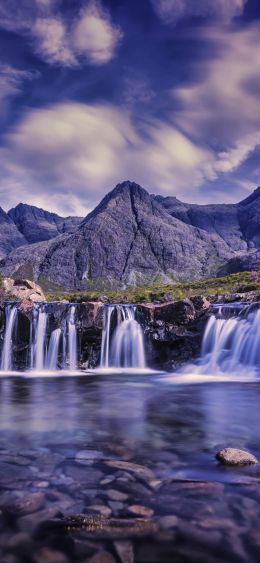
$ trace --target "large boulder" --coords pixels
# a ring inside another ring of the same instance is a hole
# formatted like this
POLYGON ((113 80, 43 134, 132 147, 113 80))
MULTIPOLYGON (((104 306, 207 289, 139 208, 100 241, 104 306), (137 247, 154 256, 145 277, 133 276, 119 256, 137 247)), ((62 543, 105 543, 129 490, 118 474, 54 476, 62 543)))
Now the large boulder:
POLYGON ((34 282, 30 280, 24 279, 19 279, 5 278, 3 281, 2 286, 6 296, 6 298, 11 297, 15 297, 19 301, 41 302, 46 300, 45 296, 40 286, 34 282))
POLYGON ((195 319, 196 315, 196 311, 194 305, 191 300, 187 299, 183 299, 185 300, 176 301, 160 305, 155 307, 154 314, 154 321, 160 320, 162 321, 180 325, 185 325, 189 323, 195 319))

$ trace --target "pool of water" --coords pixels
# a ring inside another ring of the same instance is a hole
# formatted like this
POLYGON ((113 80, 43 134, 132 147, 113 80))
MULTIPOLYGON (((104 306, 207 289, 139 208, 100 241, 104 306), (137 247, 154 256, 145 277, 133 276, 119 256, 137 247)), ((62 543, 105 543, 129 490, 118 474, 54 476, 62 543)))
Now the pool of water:
POLYGON ((223 447, 236 447, 249 450, 260 459, 260 382, 217 381, 189 384, 160 375, 134 374, 91 375, 78 377, 0 377, 0 455, 1 521, 0 560, 35 562, 48 561, 46 553, 57 553, 57 561, 89 561, 95 556, 110 557, 109 563, 123 561, 117 538, 89 538, 84 531, 66 531, 66 541, 52 533, 41 537, 37 532, 42 522, 73 514, 97 515, 122 520, 145 518, 156 523, 158 531, 148 537, 130 537, 122 543, 135 562, 206 561, 258 561, 260 544, 260 465, 232 468, 219 465, 214 454, 223 447))

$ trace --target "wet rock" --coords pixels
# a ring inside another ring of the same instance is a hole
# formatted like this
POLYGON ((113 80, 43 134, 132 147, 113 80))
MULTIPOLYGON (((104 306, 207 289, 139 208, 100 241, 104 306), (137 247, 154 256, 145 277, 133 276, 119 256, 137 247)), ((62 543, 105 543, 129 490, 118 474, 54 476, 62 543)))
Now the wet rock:
POLYGON ((201 296, 196 296, 190 297, 190 300, 193 304, 196 312, 196 316, 199 317, 203 315, 208 312, 211 306, 211 304, 206 298, 206 297, 199 295, 201 296))
POLYGON ((137 519, 106 518, 97 515, 87 516, 89 515, 78 514, 80 515, 67 516, 62 519, 56 519, 48 522, 48 526, 51 527, 59 526, 68 531, 75 531, 80 530, 84 531, 87 538, 112 539, 125 539, 149 536, 155 534, 158 530, 158 524, 151 520, 137 519))
POLYGON ((226 465, 244 465, 257 464, 258 462, 257 458, 249 452, 235 448, 225 448, 221 450, 216 454, 216 459, 222 463, 226 465))
POLYGON ((16 498, 16 499, 5 504, 2 508, 3 512, 13 516, 17 517, 35 512, 40 509, 43 505, 45 501, 45 497, 43 493, 39 492, 37 493, 33 493, 24 495, 20 498, 16 498))
POLYGON ((132 542, 128 541, 115 541, 114 544, 115 549, 122 563, 134 563, 134 553, 133 546, 132 542))
POLYGON ((127 500, 128 496, 128 495, 117 490, 113 489, 110 489, 106 491, 106 495, 108 496, 110 500, 115 501, 119 501, 119 502, 127 500))
POLYGON ((112 512, 112 510, 108 507, 104 505, 100 505, 96 504, 97 505, 92 505, 88 507, 89 512, 90 511, 94 511, 97 512, 103 516, 107 517, 111 516, 112 512))
POLYGON ((104 457, 103 453, 99 451, 95 450, 81 450, 76 454, 75 459, 76 462, 82 465, 87 465, 91 464, 96 461, 103 459, 104 457))
POLYGON ((99 551, 90 558, 88 559, 86 563, 117 563, 113 555, 106 551, 99 551))
POLYGON ((124 506, 122 502, 116 501, 109 501, 109 503, 108 503, 112 511, 115 516, 119 516, 118 515, 122 510, 124 510, 124 506))
POLYGON ((95 488, 103 477, 103 473, 100 471, 89 467, 84 468, 79 466, 75 464, 76 465, 67 465, 65 469, 66 476, 72 477, 76 481, 80 483, 85 484, 89 488, 95 488))
POLYGON ((66 555, 62 552, 45 547, 43 547, 34 554, 34 562, 37 563, 68 563, 68 559, 66 555))
POLYGON ((169 529, 174 528, 177 526, 178 522, 178 518, 174 515, 168 515, 161 517, 159 520, 159 524, 162 528, 169 529))
POLYGON ((186 325, 195 319, 196 315, 195 308, 191 300, 187 299, 183 299, 185 300, 176 301, 158 306, 155 307, 154 314, 154 320, 162 320, 169 323, 174 323, 182 325, 186 325))
POLYGON ((15 465, 15 464, 0 462, 0 485, 6 484, 13 483, 20 480, 22 481, 26 480, 30 480, 32 476, 32 474, 28 467, 15 465))
POLYGON ((119 469, 124 470, 128 472, 133 473, 137 476, 147 481, 152 480, 155 478, 154 473, 148 468, 144 466, 125 461, 118 461, 110 460, 105 462, 107 466, 117 469, 119 469))
POLYGON ((146 517, 148 518, 154 515, 154 510, 145 506, 139 505, 131 505, 127 507, 129 512, 138 516, 146 517))

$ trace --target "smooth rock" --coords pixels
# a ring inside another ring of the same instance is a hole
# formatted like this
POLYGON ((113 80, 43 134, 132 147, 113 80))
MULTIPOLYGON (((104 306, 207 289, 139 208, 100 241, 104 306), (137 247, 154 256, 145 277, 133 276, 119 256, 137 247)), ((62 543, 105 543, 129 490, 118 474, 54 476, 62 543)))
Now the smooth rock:
POLYGON ((36 563, 68 563, 68 559, 66 555, 62 552, 45 547, 43 547, 34 554, 33 558, 35 562, 36 563))
POLYGON ((17 516, 17 517, 21 516, 35 512, 40 509, 43 505, 45 500, 45 496, 42 492, 36 493, 26 494, 20 498, 18 498, 6 504, 2 507, 3 511, 11 515, 17 516))
POLYGON ((113 555, 106 551, 100 551, 98 552, 88 559, 86 563, 117 563, 113 555))
POLYGON ((154 512, 154 510, 150 508, 140 505, 131 505, 129 506, 128 507, 128 511, 133 514, 140 516, 146 517, 150 518, 149 517, 153 516, 154 512))
POLYGON ((216 454, 216 459, 222 463, 226 465, 244 465, 257 464, 258 462, 257 458, 249 452, 235 448, 225 448, 221 450, 216 454))
POLYGON ((155 477, 153 472, 147 467, 129 462, 125 461, 118 461, 110 460, 105 462, 105 464, 112 468, 124 470, 128 472, 133 473, 137 476, 145 480, 149 481, 154 479, 155 477))
POLYGON ((120 501, 119 502, 127 500, 128 496, 128 495, 117 490, 113 489, 110 489, 106 491, 106 495, 108 496, 110 500, 116 501, 120 501))
POLYGON ((134 553, 133 546, 132 542, 128 541, 115 541, 114 543, 115 549, 122 563, 134 563, 134 553))
POLYGON ((168 515, 164 516, 159 519, 159 523, 162 528, 169 529, 176 527, 178 523, 178 518, 174 515, 168 515))

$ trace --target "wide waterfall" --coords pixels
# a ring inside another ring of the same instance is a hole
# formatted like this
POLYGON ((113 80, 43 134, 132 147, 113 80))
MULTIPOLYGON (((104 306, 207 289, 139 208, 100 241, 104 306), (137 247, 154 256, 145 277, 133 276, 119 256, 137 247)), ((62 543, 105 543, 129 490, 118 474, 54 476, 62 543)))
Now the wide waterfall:
POLYGON ((145 369, 146 366, 143 333, 140 325, 136 319, 136 308, 131 305, 109 305, 106 308, 102 338, 101 353, 101 360, 100 364, 102 368, 115 367, 145 369))
MULTIPOLYGON (((30 327, 27 346, 28 352, 23 365, 25 369, 33 370, 35 372, 63 370, 62 369, 73 371, 77 370, 78 356, 78 350, 76 320, 76 306, 68 304, 63 305, 60 320, 55 320, 52 313, 52 304, 44 303, 35 303, 31 312, 28 316, 27 321, 30 327)), ((15 303, 10 303, 5 306, 5 315, 4 334, 1 357, 1 371, 12 371, 15 367, 16 347, 19 351, 19 338, 23 337, 16 328, 18 328, 19 320, 19 304, 15 303), (18 346, 14 346, 14 340, 18 342, 18 346)))
POLYGON ((201 356, 197 372, 202 373, 214 374, 221 373, 234 373, 238 374, 242 373, 247 369, 256 370, 260 369, 260 309, 251 311, 246 307, 242 309, 237 308, 234 316, 230 316, 225 313, 230 311, 234 315, 234 310, 224 307, 217 310, 217 315, 213 314, 208 321, 203 338, 201 356))

